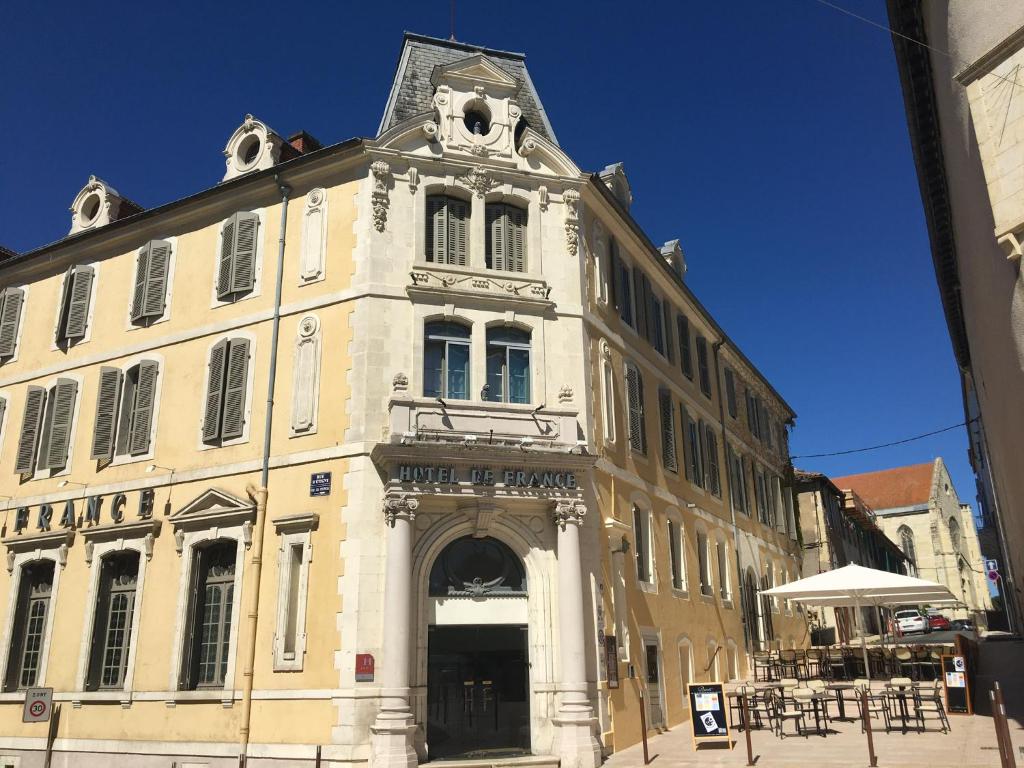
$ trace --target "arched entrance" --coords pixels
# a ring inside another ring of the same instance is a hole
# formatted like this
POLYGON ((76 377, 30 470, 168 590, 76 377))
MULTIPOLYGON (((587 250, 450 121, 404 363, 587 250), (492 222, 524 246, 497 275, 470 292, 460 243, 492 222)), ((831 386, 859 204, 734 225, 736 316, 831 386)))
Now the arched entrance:
POLYGON ((742 593, 742 606, 744 621, 744 630, 748 646, 751 651, 756 651, 764 649, 761 624, 759 617, 757 603, 758 596, 757 580, 752 568, 748 566, 743 576, 742 593))
POLYGON ((527 618, 527 580, 523 562, 505 543, 490 537, 464 536, 449 543, 436 558, 429 573, 428 596, 430 603, 427 650, 427 745, 430 758, 500 756, 530 753, 530 699, 527 618))

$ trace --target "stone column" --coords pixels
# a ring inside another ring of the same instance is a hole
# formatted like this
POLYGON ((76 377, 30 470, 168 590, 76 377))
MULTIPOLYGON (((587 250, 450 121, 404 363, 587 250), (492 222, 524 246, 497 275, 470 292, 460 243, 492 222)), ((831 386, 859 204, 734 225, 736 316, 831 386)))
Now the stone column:
POLYGON ((560 706, 554 722, 558 730, 557 753, 561 761, 561 768, 595 768, 601 764, 600 746, 595 736, 597 721, 587 693, 583 588, 580 545, 580 530, 586 511, 584 503, 573 500, 556 501, 554 517, 558 532, 557 555, 558 562, 559 630, 561 657, 560 706))
POLYGON ((386 570, 382 620, 383 635, 382 650, 383 657, 380 671, 381 697, 380 710, 371 731, 371 768, 415 768, 418 762, 414 746, 415 723, 410 700, 411 605, 412 539, 412 525, 419 502, 413 497, 402 494, 387 496, 384 505, 386 528, 386 570))

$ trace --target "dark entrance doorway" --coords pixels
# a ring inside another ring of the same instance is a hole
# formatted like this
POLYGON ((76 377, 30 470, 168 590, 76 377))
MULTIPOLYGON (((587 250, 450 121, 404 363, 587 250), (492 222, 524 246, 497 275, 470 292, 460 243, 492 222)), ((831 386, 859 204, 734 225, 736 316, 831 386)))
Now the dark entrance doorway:
POLYGON ((455 757, 491 757, 530 754, 529 691, 527 627, 519 625, 491 625, 487 626, 430 626, 428 638, 428 716, 427 739, 430 758, 455 757))

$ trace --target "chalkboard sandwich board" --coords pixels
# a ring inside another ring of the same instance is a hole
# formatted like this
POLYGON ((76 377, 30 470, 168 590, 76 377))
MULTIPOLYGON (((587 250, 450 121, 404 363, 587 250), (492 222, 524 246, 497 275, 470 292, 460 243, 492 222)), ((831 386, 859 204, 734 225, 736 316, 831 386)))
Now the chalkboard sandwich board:
POLYGON ((941 660, 947 712, 951 713, 972 714, 969 682, 966 667, 966 657, 959 655, 942 655, 941 660))
POLYGON ((687 685, 691 716, 691 723, 694 748, 696 749, 700 743, 725 741, 731 744, 727 714, 727 706, 723 683, 719 682, 692 684, 687 685))

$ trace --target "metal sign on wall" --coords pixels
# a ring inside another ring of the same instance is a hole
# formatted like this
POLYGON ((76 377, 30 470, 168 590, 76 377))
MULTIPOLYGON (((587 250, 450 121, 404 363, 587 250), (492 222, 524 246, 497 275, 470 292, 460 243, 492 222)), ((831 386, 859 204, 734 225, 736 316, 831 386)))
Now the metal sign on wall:
POLYGON ((375 661, 372 654, 364 653, 356 654, 355 667, 355 682, 374 682, 374 677, 375 661))
POLYGON ((48 722, 51 716, 53 688, 30 688, 26 690, 23 712, 23 723, 48 722))
POLYGON ((331 484, 332 476, 331 472, 311 473, 310 484, 310 496, 326 496, 330 494, 331 490, 331 484))

